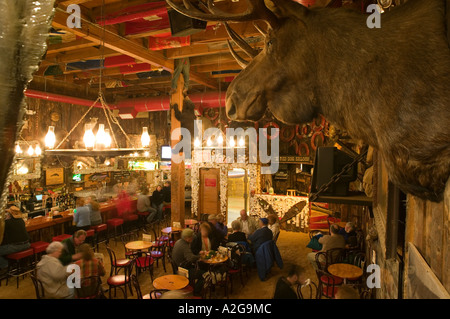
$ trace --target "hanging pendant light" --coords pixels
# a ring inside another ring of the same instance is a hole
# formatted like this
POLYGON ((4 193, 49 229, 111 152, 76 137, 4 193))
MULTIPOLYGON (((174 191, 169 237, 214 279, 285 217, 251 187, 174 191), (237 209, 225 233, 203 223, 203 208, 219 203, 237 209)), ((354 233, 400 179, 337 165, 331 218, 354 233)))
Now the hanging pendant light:
POLYGON ((245 146, 245 141, 244 137, 240 137, 242 138, 239 140, 239 146, 241 147, 245 146))
POLYGON ((45 147, 49 149, 53 149, 55 145, 56 139, 56 137, 54 131, 55 127, 50 125, 47 133, 45 137, 45 147))
POLYGON ((195 148, 199 148, 201 147, 201 143, 199 138, 197 136, 194 140, 194 146, 195 148))
POLYGON ((85 124, 85 131, 83 139, 86 149, 93 149, 95 144, 95 136, 92 130, 91 125, 92 124, 85 124))
POLYGON ((218 138, 217 136, 217 143, 220 145, 224 144, 223 143, 223 139, 222 134, 219 134, 218 138))
POLYGON ((105 148, 110 148, 111 146, 112 141, 111 138, 109 129, 105 129, 105 139, 104 144, 105 148))
POLYGON ((229 142, 229 146, 231 147, 235 147, 235 143, 236 145, 234 138, 235 137, 230 137, 229 142))
POLYGON ((210 137, 209 137, 207 141, 207 145, 208 147, 212 146, 212 141, 210 137))
POLYGON ((148 127, 143 127, 143 132, 141 136, 141 139, 142 147, 149 147, 150 143, 150 137, 148 133, 148 127))

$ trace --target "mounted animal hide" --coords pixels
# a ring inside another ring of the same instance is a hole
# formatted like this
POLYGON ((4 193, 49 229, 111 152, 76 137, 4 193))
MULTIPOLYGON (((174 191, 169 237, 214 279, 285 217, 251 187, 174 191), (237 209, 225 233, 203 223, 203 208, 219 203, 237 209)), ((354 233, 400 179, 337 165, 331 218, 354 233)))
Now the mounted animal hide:
POLYGON ((2 157, 0 164, 0 244, 3 239, 4 221, 4 210, 8 194, 8 179, 11 173, 11 167, 14 161, 14 146, 18 134, 22 127, 25 108, 24 90, 32 79, 32 74, 36 71, 46 49, 46 41, 52 18, 54 1, 2 0, 0 6, 0 56, 2 60, 0 64, 0 150, 2 157))
POLYGON ((202 126, 199 130, 199 132, 204 132, 205 130, 214 126, 211 121, 207 118, 203 116, 197 117, 195 113, 195 105, 187 96, 183 102, 183 107, 181 112, 179 109, 178 104, 171 105, 173 106, 175 118, 180 122, 180 127, 188 129, 191 135, 191 143, 195 139, 194 132, 195 120, 202 120, 202 126))
POLYGON ((406 193, 437 202, 443 200, 443 192, 450 173, 450 53, 446 27, 450 16, 446 9, 447 0, 411 0, 380 15, 381 28, 368 28, 368 16, 351 10, 327 8, 309 9, 291 0, 272 1, 271 11, 265 6, 264 1, 249 0, 249 9, 241 14, 227 14, 210 5, 208 14, 190 6, 190 10, 166 0, 170 5, 188 16, 204 20, 236 22, 263 19, 270 25, 266 37, 264 49, 258 53, 235 34, 228 32, 233 39, 253 59, 250 63, 232 51, 234 55, 245 68, 233 81, 227 90, 226 105, 227 114, 230 119, 240 121, 250 120, 258 121, 268 108, 279 121, 289 124, 308 123, 320 113, 333 124, 345 130, 355 139, 360 139, 377 149, 385 164, 391 181, 406 193))

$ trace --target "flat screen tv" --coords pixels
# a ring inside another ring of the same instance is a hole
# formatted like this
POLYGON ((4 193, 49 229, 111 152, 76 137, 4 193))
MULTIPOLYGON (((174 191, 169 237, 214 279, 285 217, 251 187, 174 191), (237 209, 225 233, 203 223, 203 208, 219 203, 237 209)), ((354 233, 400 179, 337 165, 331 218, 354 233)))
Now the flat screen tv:
MULTIPOLYGON (((316 153, 312 177, 311 188, 311 192, 314 193, 318 191, 322 185, 327 184, 335 174, 341 172, 342 168, 353 161, 353 158, 346 153, 334 147, 319 147, 316 153)), ((348 196, 349 183, 356 180, 357 176, 357 168, 355 163, 352 168, 337 181, 329 187, 330 188, 319 195, 338 196, 348 196)))
POLYGON ((171 160, 172 151, 170 146, 168 145, 163 145, 161 149, 161 160, 171 160))
POLYGON ((36 195, 36 200, 38 201, 42 201, 43 196, 41 193, 40 195, 36 195))

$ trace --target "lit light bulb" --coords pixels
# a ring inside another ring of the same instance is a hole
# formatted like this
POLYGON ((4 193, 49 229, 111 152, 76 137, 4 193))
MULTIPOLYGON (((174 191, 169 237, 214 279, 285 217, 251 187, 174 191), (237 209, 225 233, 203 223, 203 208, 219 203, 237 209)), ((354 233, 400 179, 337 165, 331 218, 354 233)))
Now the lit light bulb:
POLYGON ((16 154, 20 154, 24 152, 22 150, 19 145, 20 144, 16 144, 15 150, 16 154))
POLYGON ((29 171, 27 166, 25 165, 24 165, 20 167, 17 171, 18 174, 23 175, 27 174, 29 171))
POLYGON ((95 143, 95 136, 92 130, 91 125, 92 124, 86 124, 85 127, 85 131, 83 139, 85 146, 87 149, 91 149, 94 147, 95 143))
POLYGON ((47 133, 45 137, 45 147, 49 149, 53 149, 56 141, 56 137, 54 131, 55 127, 50 125, 47 133))
POLYGON ((134 157, 138 157, 138 153, 136 151, 133 155, 134 157))
POLYGON ((105 139, 104 144, 105 148, 110 148, 111 146, 112 141, 111 138, 109 131, 109 129, 105 129, 105 139))
POLYGON ((245 146, 245 140, 242 136, 241 139, 239 141, 239 146, 241 147, 245 146))
POLYGON ((194 146, 195 148, 199 148, 201 145, 201 143, 198 137, 196 137, 194 141, 194 146))
POLYGON ((230 137, 229 142, 230 147, 235 147, 235 142, 234 137, 230 137))
POLYGON ((34 154, 34 150, 32 146, 30 145, 27 151, 27 153, 29 156, 33 156, 34 154))
POLYGON ((99 128, 97 132, 96 138, 96 142, 97 146, 104 147, 105 147, 106 137, 105 129, 104 128, 104 124, 99 124, 99 128))
POLYGON ((107 167, 108 166, 110 165, 110 162, 107 158, 104 163, 107 167))
POLYGON ((148 133, 148 129, 147 127, 143 127, 143 132, 141 136, 141 139, 142 147, 149 147, 150 141, 150 137, 148 133))
POLYGON ((36 145, 35 152, 36 156, 41 156, 42 152, 40 146, 38 145, 36 145))
POLYGON ((219 134, 218 138, 217 136, 217 143, 220 145, 224 144, 223 143, 223 139, 222 134, 219 134))
POLYGON ((208 147, 212 146, 212 141, 210 137, 209 137, 207 141, 207 145, 208 147))
POLYGON ((145 157, 149 157, 149 152, 147 151, 145 151, 144 154, 145 157))

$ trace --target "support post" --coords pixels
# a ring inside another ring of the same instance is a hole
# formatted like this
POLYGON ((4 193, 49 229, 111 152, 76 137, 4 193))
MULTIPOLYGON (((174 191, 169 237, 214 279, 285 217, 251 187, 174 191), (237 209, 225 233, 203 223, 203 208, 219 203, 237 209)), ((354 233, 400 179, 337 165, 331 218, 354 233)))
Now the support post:
MULTIPOLYGON (((177 163, 172 160, 171 163, 171 226, 173 226, 173 222, 179 222, 184 229, 185 209, 185 165, 184 161, 177 163)), ((183 76, 179 76, 177 83, 177 90, 171 97, 171 105, 178 104, 179 110, 182 111, 184 97, 182 92, 184 84, 183 76)), ((174 111, 171 107, 171 135, 173 130, 180 127, 180 122, 175 118, 174 111)), ((171 140, 171 146, 172 148, 182 139, 175 140, 171 140)))

